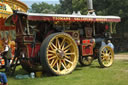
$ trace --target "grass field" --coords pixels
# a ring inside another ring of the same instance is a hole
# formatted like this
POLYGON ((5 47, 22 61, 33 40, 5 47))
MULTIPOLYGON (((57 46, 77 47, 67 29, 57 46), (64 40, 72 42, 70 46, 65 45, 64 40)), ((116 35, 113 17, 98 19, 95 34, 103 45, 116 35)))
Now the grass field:
MULTIPOLYGON (((15 79, 15 77, 8 77, 8 81, 9 85, 128 85, 128 61, 124 60, 115 60, 114 64, 109 68, 103 68, 105 69, 100 68, 98 63, 97 60, 93 62, 91 66, 85 67, 81 67, 78 65, 76 69, 71 74, 63 76, 46 76, 46 75, 41 78, 37 78, 31 79, 32 78, 26 79, 15 79)), ((16 69, 16 74, 26 74, 26 72, 20 67, 22 66, 18 66, 17 71, 16 69)))
POLYGON ((114 54, 121 55, 128 55, 128 52, 119 52, 117 53, 114 54))

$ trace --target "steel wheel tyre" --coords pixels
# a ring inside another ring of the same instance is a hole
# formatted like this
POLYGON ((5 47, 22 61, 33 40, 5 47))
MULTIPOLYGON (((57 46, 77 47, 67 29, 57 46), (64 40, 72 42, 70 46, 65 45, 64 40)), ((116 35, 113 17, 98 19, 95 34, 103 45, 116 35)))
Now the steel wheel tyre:
POLYGON ((52 34, 47 37, 44 41, 41 46, 40 56, 42 65, 45 71, 50 72, 55 75, 65 75, 71 73, 75 68, 77 64, 79 55, 78 49, 77 45, 70 35, 69 35, 65 33, 54 33, 56 34, 52 34))
POLYGON ((91 65, 91 64, 93 60, 92 56, 81 56, 79 59, 80 64, 83 66, 87 66, 91 65))
POLYGON ((102 47, 101 48, 99 54, 98 60, 100 65, 102 66, 100 67, 107 67, 111 66, 114 60, 114 52, 112 48, 108 46, 104 46, 102 47))

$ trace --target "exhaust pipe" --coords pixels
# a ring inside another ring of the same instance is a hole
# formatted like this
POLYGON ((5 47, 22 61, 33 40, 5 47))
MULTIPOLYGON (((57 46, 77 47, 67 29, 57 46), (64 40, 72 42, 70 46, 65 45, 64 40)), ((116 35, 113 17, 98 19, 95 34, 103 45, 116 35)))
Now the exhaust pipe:
POLYGON ((91 0, 87 0, 88 11, 89 10, 93 10, 93 1, 91 0))
POLYGON ((88 13, 87 15, 91 15, 96 16, 96 15, 93 8, 93 1, 91 0, 87 0, 88 13))

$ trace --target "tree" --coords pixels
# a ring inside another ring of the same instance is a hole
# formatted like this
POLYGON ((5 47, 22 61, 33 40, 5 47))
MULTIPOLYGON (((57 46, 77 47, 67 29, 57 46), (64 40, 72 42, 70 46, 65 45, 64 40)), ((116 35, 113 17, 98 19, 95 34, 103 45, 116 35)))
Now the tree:
POLYGON ((38 3, 36 3, 32 4, 30 11, 30 12, 37 13, 55 13, 57 9, 57 5, 53 6, 52 4, 48 4, 48 3, 43 2, 41 3, 36 4, 38 3))
POLYGON ((60 0, 60 7, 59 11, 60 9, 59 13, 68 14, 72 14, 74 10, 76 13, 79 11, 83 14, 87 14, 87 5, 86 0, 60 0))
POLYGON ((122 17, 128 16, 128 9, 127 11, 128 7, 128 1, 126 0, 93 0, 94 2, 94 7, 96 11, 97 14, 108 15, 116 15, 122 17))
POLYGON ((73 11, 77 12, 80 11, 82 15, 83 14, 87 14, 87 8, 88 10, 87 5, 87 1, 85 0, 72 0, 72 5, 73 11))
POLYGON ((60 11, 58 12, 65 14, 71 14, 73 12, 72 7, 72 0, 60 0, 60 10, 59 8, 60 11))

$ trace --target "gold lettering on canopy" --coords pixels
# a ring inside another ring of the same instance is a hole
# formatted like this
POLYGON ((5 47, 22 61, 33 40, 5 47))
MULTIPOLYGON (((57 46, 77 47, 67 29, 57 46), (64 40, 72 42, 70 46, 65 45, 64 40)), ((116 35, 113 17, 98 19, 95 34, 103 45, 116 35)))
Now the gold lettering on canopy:
POLYGON ((68 17, 53 17, 53 20, 70 20, 72 18, 68 17))
POLYGON ((74 18, 75 21, 93 21, 93 19, 91 18, 74 18))
POLYGON ((99 18, 95 20, 98 21, 107 21, 107 19, 102 18, 104 19, 99 18))
POLYGON ((99 22, 103 22, 112 21, 114 19, 101 18, 92 18, 82 17, 84 18, 80 17, 53 17, 52 16, 53 20, 64 21, 92 21, 96 22, 94 21, 99 22))

